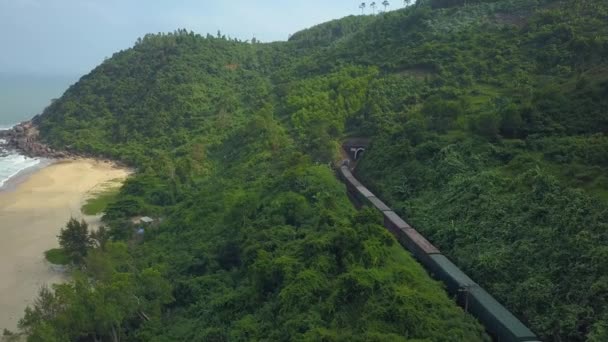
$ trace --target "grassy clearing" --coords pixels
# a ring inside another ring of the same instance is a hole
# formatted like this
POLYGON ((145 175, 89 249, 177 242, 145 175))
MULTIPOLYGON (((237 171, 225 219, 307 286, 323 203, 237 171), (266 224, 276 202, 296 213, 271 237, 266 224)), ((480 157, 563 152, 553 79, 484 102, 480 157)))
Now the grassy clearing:
POLYGON ((114 201, 120 190, 121 182, 117 180, 112 180, 102 185, 99 190, 91 192, 91 196, 81 208, 82 213, 86 215, 97 215, 103 213, 109 204, 114 201))
POLYGON ((46 260, 53 264, 58 265, 65 265, 69 264, 70 260, 68 256, 64 251, 63 249, 59 248, 54 248, 56 249, 51 249, 45 252, 44 252, 46 260))

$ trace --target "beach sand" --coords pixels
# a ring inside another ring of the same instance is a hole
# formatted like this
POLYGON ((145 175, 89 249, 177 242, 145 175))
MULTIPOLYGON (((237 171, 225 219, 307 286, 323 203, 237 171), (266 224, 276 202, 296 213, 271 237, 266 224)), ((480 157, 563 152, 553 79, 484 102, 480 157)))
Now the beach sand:
MULTIPOLYGON (((64 275, 51 269, 43 254, 46 250, 58 247, 57 236, 60 230, 71 217, 83 218, 80 209, 89 192, 107 181, 118 179, 124 179, 130 174, 128 170, 118 168, 106 162, 83 159, 85 160, 63 161, 47 166, 32 173, 15 185, 14 189, 0 192, 0 330, 4 328, 14 331, 27 305, 32 303, 42 285, 60 282, 64 279, 64 275)), ((99 217, 84 217, 92 227, 99 223, 99 217)))

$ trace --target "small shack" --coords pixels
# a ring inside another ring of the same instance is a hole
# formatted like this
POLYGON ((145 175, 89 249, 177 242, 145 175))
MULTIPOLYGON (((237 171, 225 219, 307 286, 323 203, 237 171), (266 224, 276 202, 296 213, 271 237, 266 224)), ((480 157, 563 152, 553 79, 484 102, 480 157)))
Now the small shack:
POLYGON ((145 217, 140 218, 140 223, 145 224, 150 224, 154 222, 155 220, 149 217, 145 216, 145 217))

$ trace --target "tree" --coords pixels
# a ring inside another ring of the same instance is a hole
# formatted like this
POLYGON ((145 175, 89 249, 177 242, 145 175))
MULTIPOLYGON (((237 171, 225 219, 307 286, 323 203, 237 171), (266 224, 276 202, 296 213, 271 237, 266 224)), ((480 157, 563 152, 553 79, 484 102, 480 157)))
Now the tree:
POLYGON ((501 118, 500 128, 500 132, 504 137, 511 138, 516 138, 521 136, 522 129, 524 124, 521 114, 516 106, 511 104, 506 106, 499 111, 501 118))
POLYGON ((478 115, 471 119, 471 128, 475 133, 485 137, 490 140, 494 140, 498 136, 500 125, 500 117, 496 113, 492 111, 488 111, 478 115))
POLYGON ((411 4, 411 0, 404 0, 403 3, 404 3, 404 7, 406 7, 410 5, 411 4))
POLYGON ((91 239, 88 232, 88 224, 83 220, 79 222, 72 217, 68 222, 65 228, 62 228, 58 237, 60 246, 61 246, 74 263, 79 264, 82 262, 87 253, 88 248, 92 247, 91 239))
POLYGON ((372 2, 370 5, 371 9, 372 7, 373 14, 375 14, 376 4, 376 2, 372 2))
POLYGON ((362 14, 364 14, 365 6, 366 8, 366 4, 367 3, 363 2, 359 5, 359 7, 362 11, 362 14))
POLYGON ((382 4, 384 7, 384 11, 386 12, 388 6, 390 6, 390 4, 388 0, 384 0, 382 3, 382 4))
POLYGON ((106 227, 102 226, 96 231, 91 231, 90 236, 91 243, 95 245, 97 247, 103 250, 104 250, 107 243, 110 239, 110 233, 109 231, 106 227))
POLYGON ((28 306, 25 311, 25 315, 19 322, 19 326, 27 333, 32 333, 27 329, 37 321, 47 321, 51 319, 60 312, 61 304, 57 299, 53 291, 44 284, 40 289, 37 297, 34 301, 32 306, 28 306))
POLYGON ((428 98, 421 110, 422 114, 424 114, 428 122, 429 128, 437 132, 444 133, 453 127, 454 122, 458 116, 461 116, 465 110, 461 103, 454 101, 447 101, 438 96, 435 95, 428 98))
MULTIPOLYGON (((132 267, 133 261, 127 250, 127 244, 108 242, 105 252, 96 248, 85 258, 87 267, 82 271, 75 272, 72 280, 66 283, 54 286, 53 290, 43 287, 33 305, 27 308, 23 319, 19 320, 19 328, 33 341, 121 341, 127 333, 140 324, 159 319, 162 307, 173 301, 171 284, 155 268, 147 268, 141 271, 132 267)), ((75 219, 73 225, 78 223, 75 219)))
POLYGON ((464 0, 431 0, 430 3, 432 8, 445 8, 459 6, 463 5, 466 6, 468 1, 464 0))

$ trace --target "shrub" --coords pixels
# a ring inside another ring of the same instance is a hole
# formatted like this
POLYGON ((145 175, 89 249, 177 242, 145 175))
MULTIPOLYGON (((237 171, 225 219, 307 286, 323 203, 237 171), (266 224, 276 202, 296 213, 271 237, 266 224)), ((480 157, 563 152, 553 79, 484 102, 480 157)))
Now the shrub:
POLYGON ((59 248, 54 248, 56 249, 51 249, 44 252, 46 260, 52 264, 59 265, 66 265, 70 263, 70 258, 63 249, 59 248))

